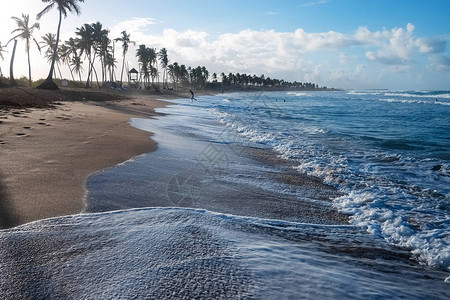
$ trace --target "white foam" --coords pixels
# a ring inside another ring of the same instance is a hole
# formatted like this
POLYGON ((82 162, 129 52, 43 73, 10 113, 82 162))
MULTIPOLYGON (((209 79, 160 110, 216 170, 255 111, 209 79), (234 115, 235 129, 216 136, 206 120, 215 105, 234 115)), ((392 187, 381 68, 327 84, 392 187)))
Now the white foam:
POLYGON ((327 226, 243 217, 194 209, 172 208, 147 208, 96 214, 89 214, 50 219, 32 223, 13 229, 0 231, 0 253, 2 277, 0 288, 5 298, 44 298, 50 294, 56 298, 156 298, 295 298, 300 294, 306 298, 345 298, 349 296, 357 298, 371 297, 384 298, 441 297, 446 291, 446 283, 425 278, 408 265, 378 258, 373 259, 348 256, 345 251, 346 243, 357 235, 363 248, 367 246, 363 236, 353 226, 327 226), (323 250, 329 247, 345 250, 336 253, 323 250), (320 233, 320 242, 314 239, 320 233))
POLYGON ((287 95, 292 95, 298 97, 311 97, 314 96, 310 93, 302 92, 288 92, 287 95))
POLYGON ((367 191, 352 191, 347 194, 337 198, 333 201, 333 205, 340 211, 351 216, 351 222, 356 225, 366 227, 368 232, 372 234, 383 236, 388 242, 410 249, 420 262, 436 267, 443 268, 450 271, 450 249, 448 232, 444 229, 439 229, 423 231, 413 230, 408 222, 399 217, 385 205, 386 199, 385 200, 380 192, 379 194, 367 191))
POLYGON ((450 99, 450 94, 436 94, 430 95, 432 94, 426 95, 420 95, 409 93, 390 92, 383 94, 386 96, 404 97, 413 98, 428 98, 437 99, 441 98, 446 99, 450 99))
POLYGON ((398 103, 408 103, 425 104, 440 105, 444 105, 449 106, 450 104, 450 102, 434 101, 436 100, 430 101, 417 100, 407 99, 387 98, 385 99, 382 98, 378 100, 385 102, 398 103))
POLYGON ((351 91, 346 94, 351 95, 379 95, 382 93, 378 92, 364 91, 365 92, 361 91, 351 91))

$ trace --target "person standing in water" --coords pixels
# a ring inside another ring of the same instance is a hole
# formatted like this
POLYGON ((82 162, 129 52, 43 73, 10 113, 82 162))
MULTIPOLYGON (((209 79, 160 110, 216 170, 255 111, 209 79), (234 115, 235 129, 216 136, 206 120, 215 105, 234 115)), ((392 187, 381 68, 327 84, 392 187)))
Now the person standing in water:
POLYGON ((191 97, 191 101, 196 100, 197 102, 197 100, 194 95, 193 91, 190 89, 189 92, 190 90, 191 97))

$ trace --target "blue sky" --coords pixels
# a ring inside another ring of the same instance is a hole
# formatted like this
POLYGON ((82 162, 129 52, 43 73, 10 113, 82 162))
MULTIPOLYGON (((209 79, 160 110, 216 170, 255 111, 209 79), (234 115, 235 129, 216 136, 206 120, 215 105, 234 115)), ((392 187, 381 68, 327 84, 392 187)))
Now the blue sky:
MULTIPOLYGON (((212 72, 230 72, 253 73, 290 80, 309 81, 323 85, 344 88, 437 89, 450 89, 450 24, 448 17, 450 10, 450 1, 438 0, 421 1, 407 0, 379 0, 375 1, 353 0, 313 0, 281 1, 257 0, 237 1, 194 0, 190 1, 170 0, 161 1, 145 0, 87 0, 81 5, 82 16, 71 15, 64 21, 62 31, 64 39, 71 37, 76 27, 88 22, 100 21, 110 30, 113 38, 126 29, 138 43, 157 48, 167 47, 170 60, 193 66, 204 65, 212 72)), ((33 16, 45 5, 38 0, 16 0, 14 6, 4 8, 0 13, 0 42, 6 43, 14 26, 10 16, 18 16, 23 12, 33 16)), ((36 78, 45 76, 46 64, 37 50, 32 49, 33 74, 36 78)), ((42 19, 38 37, 56 29, 56 13, 42 19)), ((26 75, 26 59, 19 59, 16 68, 16 74, 26 75)), ((127 60, 131 66, 138 66, 131 48, 127 60)), ((1 64, 4 74, 9 66, 8 53, 1 64)), ((19 42, 18 54, 24 57, 23 42, 19 42)))

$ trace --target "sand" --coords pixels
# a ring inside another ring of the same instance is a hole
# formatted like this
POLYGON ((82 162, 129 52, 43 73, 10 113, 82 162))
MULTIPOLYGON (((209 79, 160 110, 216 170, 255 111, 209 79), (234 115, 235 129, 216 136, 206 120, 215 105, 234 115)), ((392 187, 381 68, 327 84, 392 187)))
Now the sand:
POLYGON ((16 109, 9 112, 0 114, 0 228, 10 227, 40 219, 78 213, 82 212, 85 205, 84 200, 85 192, 84 185, 87 178, 91 173, 110 167, 136 156, 156 149, 156 143, 150 139, 150 133, 131 127, 129 123, 131 117, 150 117, 155 115, 154 108, 163 107, 166 103, 147 96, 137 96, 133 100, 98 102, 62 102, 53 109, 16 109))

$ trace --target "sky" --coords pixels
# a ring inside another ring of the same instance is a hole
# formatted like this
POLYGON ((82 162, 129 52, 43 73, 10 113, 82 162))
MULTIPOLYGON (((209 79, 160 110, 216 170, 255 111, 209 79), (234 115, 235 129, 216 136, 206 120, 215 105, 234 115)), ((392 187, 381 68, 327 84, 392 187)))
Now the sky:
MULTIPOLYGON (((137 46, 141 44, 158 49, 167 48, 170 61, 194 67, 205 66, 212 73, 248 73, 292 81, 311 82, 324 86, 348 89, 365 89, 384 88, 402 90, 450 90, 450 22, 448 18, 450 7, 450 0, 366 0, 207 0, 86 0, 80 4, 81 15, 70 14, 63 22, 61 32, 63 40, 74 37, 76 28, 84 24, 99 21, 110 30, 111 38, 118 37, 121 31, 126 30, 137 44, 129 49, 127 60, 129 66, 138 69, 138 64, 134 54, 137 46)), ((20 17, 22 13, 29 14, 33 22, 37 13, 45 7, 45 3, 38 0, 16 0, 6 7, 7 0, 2 0, 0 14, 0 43, 6 45, 16 25, 10 16, 20 17)), ((46 77, 49 67, 47 62, 33 44, 31 50, 32 75, 34 79, 46 77)), ((54 10, 40 20, 41 29, 34 34, 39 41, 46 32, 56 33, 58 16, 54 10)), ((24 41, 19 40, 14 68, 15 78, 28 73, 24 41)), ((0 65, 4 74, 8 75, 12 43, 10 43, 0 65)), ((70 78, 69 71, 63 67, 63 76, 70 78)), ((116 57, 120 59, 121 49, 116 47, 116 57)))

